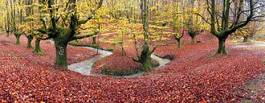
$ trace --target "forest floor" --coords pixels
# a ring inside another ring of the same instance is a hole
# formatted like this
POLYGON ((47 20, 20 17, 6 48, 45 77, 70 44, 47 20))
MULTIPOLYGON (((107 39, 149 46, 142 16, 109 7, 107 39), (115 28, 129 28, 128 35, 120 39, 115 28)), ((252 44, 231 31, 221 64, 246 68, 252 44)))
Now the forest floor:
MULTIPOLYGON (((232 43, 228 43, 228 55, 223 56, 215 55, 217 44, 217 40, 211 35, 204 33, 196 38, 202 42, 193 45, 189 44, 184 45, 180 50, 174 44, 160 47, 156 50, 155 54, 164 57, 169 55, 174 57, 173 61, 159 69, 155 69, 147 73, 143 76, 132 78, 119 78, 108 76, 86 76, 67 70, 56 70, 53 65, 54 59, 54 48, 52 44, 46 41, 42 42, 42 47, 47 55, 37 56, 33 55, 32 50, 26 48, 26 42, 25 38, 21 38, 21 45, 15 45, 15 38, 2 35, 0 37, 0 102, 34 102, 38 101, 59 103, 64 102, 94 102, 98 103, 127 102, 140 102, 159 103, 170 102, 174 103, 178 102, 191 103, 221 102, 221 103, 245 101, 246 98, 255 102, 264 102, 264 93, 259 91, 254 94, 247 88, 250 83, 265 72, 265 66, 264 61, 265 51, 264 47, 248 45, 253 49, 238 47, 232 43)), ((77 63, 95 56, 95 52, 85 49, 77 47, 69 47, 68 52, 69 56, 68 60, 70 64, 77 63)), ((187 42, 190 39, 183 39, 187 42)))

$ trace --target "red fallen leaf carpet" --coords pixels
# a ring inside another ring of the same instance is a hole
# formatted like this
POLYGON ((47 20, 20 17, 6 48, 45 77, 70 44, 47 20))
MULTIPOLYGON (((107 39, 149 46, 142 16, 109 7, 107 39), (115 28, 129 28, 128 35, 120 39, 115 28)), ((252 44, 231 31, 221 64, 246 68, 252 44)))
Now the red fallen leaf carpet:
MULTIPOLYGON (((229 54, 225 56, 218 56, 214 55, 217 45, 216 40, 206 34, 198 36, 198 40, 204 38, 204 42, 193 45, 187 45, 180 49, 176 49, 176 45, 171 45, 159 48, 155 53, 161 56, 166 55, 174 55, 175 57, 170 64, 160 68, 151 71, 144 76, 133 78, 119 78, 104 76, 100 77, 84 76, 67 70, 63 71, 53 69, 54 50, 52 45, 46 42, 42 42, 42 47, 47 54, 43 56, 34 56, 30 49, 25 48, 26 44, 25 38, 21 40, 22 45, 14 45, 15 39, 12 37, 7 38, 1 34, 0 41, 0 102, 8 103, 17 102, 39 102, 60 103, 64 102, 83 103, 88 102, 96 103, 137 102, 160 103, 170 102, 175 103, 181 102, 184 103, 204 103, 208 102, 215 103, 220 103, 239 102, 243 94, 240 90, 244 83, 258 75, 265 72, 265 66, 262 61, 264 53, 257 51, 246 50, 241 48, 232 48, 232 46, 228 46, 229 54)), ((71 63, 79 62, 95 55, 95 53, 81 48, 71 47, 67 49, 69 56, 68 61, 71 63)))

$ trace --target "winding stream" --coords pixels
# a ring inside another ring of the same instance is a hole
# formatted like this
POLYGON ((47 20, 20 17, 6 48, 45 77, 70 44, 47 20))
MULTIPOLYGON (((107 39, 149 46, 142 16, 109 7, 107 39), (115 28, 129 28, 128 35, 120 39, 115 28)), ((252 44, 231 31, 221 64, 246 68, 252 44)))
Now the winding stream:
MULTIPOLYGON (((244 97, 241 101, 241 103, 249 103, 256 102, 260 103, 258 102, 264 103, 265 101, 265 97, 261 97, 257 98, 258 95, 260 95, 260 93, 265 93, 265 73, 258 75, 256 78, 245 83, 245 84, 242 89, 245 90, 247 90, 248 94, 249 95, 244 96, 244 97)), ((257 41, 252 41, 251 44, 246 44, 242 43, 238 45, 238 44, 232 46, 235 48, 243 48, 247 50, 252 50, 258 53, 263 53, 264 55, 265 46, 265 42, 257 41), (254 48, 258 48, 258 50, 256 49, 254 48)))
MULTIPOLYGON (((93 76, 93 74, 91 72, 93 64, 99 60, 109 56, 112 55, 112 52, 104 50, 92 48, 90 47, 82 47, 92 51, 97 52, 98 50, 99 55, 96 56, 87 60, 77 63, 69 65, 68 68, 69 70, 80 73, 80 74, 89 76, 93 76)), ((159 62, 159 67, 160 67, 164 66, 170 62, 170 60, 168 59, 161 58, 153 54, 152 53, 151 58, 159 62)), ((134 74, 130 76, 127 77, 134 77, 142 75, 144 73, 137 73, 139 74, 134 74)))
POLYGON ((91 71, 94 63, 99 60, 111 55, 112 55, 112 52, 104 50, 92 48, 90 47, 82 47, 88 49, 92 51, 97 52, 100 54, 98 55, 97 55, 94 57, 84 61, 77 63, 69 65, 68 64, 68 69, 72 71, 77 72, 83 75, 91 75, 91 71))

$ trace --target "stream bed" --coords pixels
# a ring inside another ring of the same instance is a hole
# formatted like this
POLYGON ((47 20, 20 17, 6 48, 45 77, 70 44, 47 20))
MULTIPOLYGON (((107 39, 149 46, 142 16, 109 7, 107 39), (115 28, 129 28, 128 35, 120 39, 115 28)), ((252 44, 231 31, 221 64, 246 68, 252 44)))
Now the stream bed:
MULTIPOLYGON (((265 103, 265 73, 258 75, 257 77, 252 80, 249 81, 244 84, 242 89, 247 92, 247 95, 245 96, 241 99, 241 103, 265 103)), ((233 48, 243 48, 247 50, 254 51, 257 53, 262 54, 264 54, 265 52, 265 42, 259 41, 253 41, 248 44, 242 43, 241 43, 233 45, 233 48)))
MULTIPOLYGON (((79 73, 83 75, 91 76, 95 75, 91 73, 92 68, 94 63, 98 62, 97 61, 109 56, 112 55, 112 52, 100 49, 96 49, 91 47, 82 47, 92 51, 97 52, 100 54, 96 56, 84 61, 77 63, 69 65, 68 64, 68 69, 75 72, 79 73)), ((151 56, 152 59, 157 61, 159 64, 158 68, 159 67, 165 66, 166 64, 170 63, 170 60, 168 59, 161 58, 153 54, 151 56)), ((128 76, 125 77, 135 77, 140 76, 144 74, 145 73, 142 72, 128 76)))

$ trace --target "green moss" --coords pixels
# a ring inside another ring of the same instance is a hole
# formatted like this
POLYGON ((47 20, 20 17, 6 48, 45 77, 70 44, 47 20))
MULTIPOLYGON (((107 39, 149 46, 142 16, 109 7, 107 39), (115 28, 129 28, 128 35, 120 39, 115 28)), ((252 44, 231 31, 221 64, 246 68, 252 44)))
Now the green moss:
POLYGON ((56 38, 58 39, 55 39, 55 43, 54 43, 56 51, 56 61, 55 65, 58 67, 63 68, 67 68, 68 65, 67 60, 67 50, 66 52, 67 48, 67 44, 69 43, 65 42, 65 40, 60 39, 56 38))
POLYGON ((19 45, 20 43, 20 37, 16 37, 16 45, 19 45))
POLYGON ((149 71, 152 67, 152 63, 151 54, 152 54, 150 50, 149 45, 148 46, 147 42, 145 42, 142 48, 143 48, 143 49, 139 58, 138 62, 142 64, 143 66, 143 70, 145 71, 149 71))

